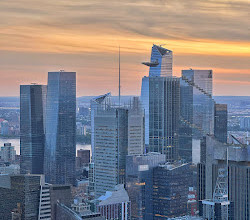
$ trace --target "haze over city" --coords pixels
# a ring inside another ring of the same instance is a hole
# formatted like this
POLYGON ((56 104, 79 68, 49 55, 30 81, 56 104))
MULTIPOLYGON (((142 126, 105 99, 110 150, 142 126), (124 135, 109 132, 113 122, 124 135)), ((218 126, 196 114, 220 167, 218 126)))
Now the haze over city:
POLYGON ((39 1, 21 0, 17 1, 0 1, 0 73, 1 77, 0 96, 19 96, 19 84, 28 84, 34 82, 47 84, 47 72, 63 69, 77 72, 77 96, 102 94, 110 91, 116 96, 118 92, 118 47, 121 46, 121 67, 122 95, 140 95, 141 78, 148 73, 148 68, 140 64, 147 60, 153 43, 161 45, 173 51, 174 56, 173 75, 180 76, 182 69, 213 69, 214 81, 213 87, 214 95, 248 95, 250 91, 250 49, 249 30, 250 22, 249 15, 250 7, 249 0, 230 1, 226 0, 200 0, 194 1, 184 0, 167 1, 163 0, 123 1, 102 1, 98 0, 86 1, 74 0, 54 1, 49 0, 39 1))

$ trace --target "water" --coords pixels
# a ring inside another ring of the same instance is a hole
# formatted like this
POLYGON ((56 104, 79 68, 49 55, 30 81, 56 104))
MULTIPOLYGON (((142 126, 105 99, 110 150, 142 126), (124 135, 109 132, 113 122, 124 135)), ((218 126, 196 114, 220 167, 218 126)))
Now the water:
MULTIPOLYGON (((19 138, 15 139, 8 139, 0 138, 0 147, 5 145, 3 144, 6 143, 11 143, 11 145, 15 147, 16 152, 19 156, 20 152, 20 140, 19 138)), ((91 145, 89 145, 77 144, 76 146, 76 150, 83 149, 92 151, 91 150, 91 145)))

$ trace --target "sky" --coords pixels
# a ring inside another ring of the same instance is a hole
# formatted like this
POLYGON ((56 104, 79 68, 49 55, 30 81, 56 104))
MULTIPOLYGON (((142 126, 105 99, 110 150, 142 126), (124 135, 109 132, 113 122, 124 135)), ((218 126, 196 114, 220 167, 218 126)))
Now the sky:
POLYGON ((0 96, 19 96, 19 84, 40 83, 47 84, 47 72, 61 70, 77 72, 77 96, 99 95, 110 91, 113 95, 118 95, 118 47, 121 46, 121 95, 140 95, 141 78, 148 74, 148 67, 141 65, 142 61, 149 61, 152 44, 158 44, 173 51, 174 57, 174 76, 181 76, 181 69, 212 69, 214 76, 214 95, 250 95, 250 0, 119 0, 42 0, 1 0, 0 5, 0 96))

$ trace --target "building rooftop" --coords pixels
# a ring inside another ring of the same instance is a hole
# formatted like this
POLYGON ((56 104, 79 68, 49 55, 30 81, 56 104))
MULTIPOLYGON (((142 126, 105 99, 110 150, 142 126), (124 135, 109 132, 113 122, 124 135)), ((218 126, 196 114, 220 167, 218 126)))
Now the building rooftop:
POLYGON ((99 205, 104 205, 115 204, 125 202, 129 202, 129 197, 127 191, 125 189, 123 184, 120 184, 116 186, 114 191, 107 191, 105 195, 101 196, 96 200, 98 200, 100 201, 99 205))

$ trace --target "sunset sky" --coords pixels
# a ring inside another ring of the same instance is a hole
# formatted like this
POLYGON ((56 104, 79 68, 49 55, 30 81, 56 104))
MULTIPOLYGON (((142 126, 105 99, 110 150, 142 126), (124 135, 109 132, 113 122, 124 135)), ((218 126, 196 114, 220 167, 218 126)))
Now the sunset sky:
POLYGON ((140 63, 144 61, 149 61, 152 44, 164 44, 165 48, 172 50, 174 55, 174 75, 180 76, 181 70, 189 68, 198 69, 214 69, 214 95, 250 95, 250 0, 106 0, 0 0, 0 96, 19 96, 19 84, 40 83, 45 84, 47 80, 47 72, 63 69, 67 71, 77 71, 77 96, 98 95, 111 91, 113 95, 117 95, 118 85, 118 47, 121 46, 121 53, 122 95, 140 95, 141 79, 144 75, 148 75, 148 68, 140 63))

